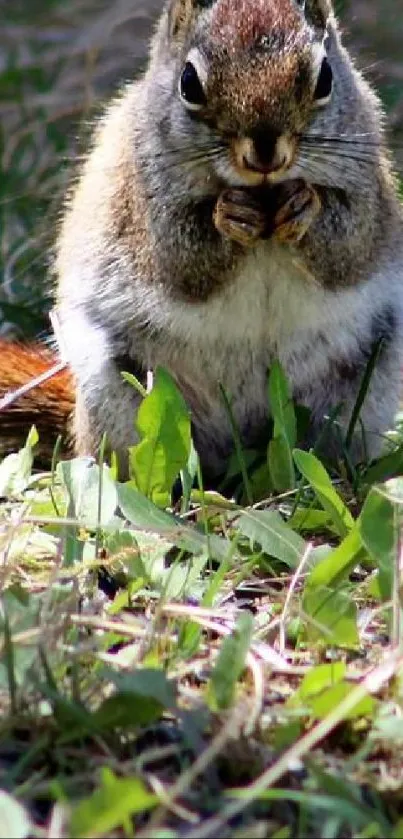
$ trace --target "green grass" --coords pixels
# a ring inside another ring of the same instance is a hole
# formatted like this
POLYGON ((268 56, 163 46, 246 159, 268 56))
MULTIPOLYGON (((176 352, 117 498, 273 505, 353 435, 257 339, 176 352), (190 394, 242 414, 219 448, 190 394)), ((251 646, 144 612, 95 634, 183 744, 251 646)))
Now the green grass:
MULTIPOLYGON (((401 771, 403 646, 401 588, 401 539, 403 484, 401 477, 372 484, 371 475, 393 474, 401 459, 401 435, 398 426, 385 458, 355 474, 355 489, 346 477, 332 478, 314 454, 296 449, 296 414, 280 367, 272 368, 269 386, 274 413, 274 432, 266 452, 266 498, 242 504, 216 493, 188 489, 198 471, 186 405, 166 371, 159 370, 138 414, 139 443, 130 451, 131 477, 127 483, 117 482, 113 468, 81 458, 55 464, 52 474, 31 471, 37 436, 33 429, 23 450, 0 464, 1 648, 0 822, 13 836, 186 837, 230 836, 399 837, 403 827, 401 771), (180 473, 183 493, 172 506, 170 495, 180 473)), ((264 469, 260 464, 258 485, 249 469, 249 492, 262 491, 264 469)))
MULTIPOLYGON (((347 455, 330 476, 314 455, 298 450, 300 417, 292 405, 280 369, 275 369, 270 383, 275 419, 272 439, 260 458, 241 450, 234 422, 235 454, 228 478, 236 499, 192 488, 200 470, 192 447, 186 407, 162 371, 138 418, 142 438, 131 454, 131 482, 117 483, 113 469, 80 459, 55 464, 52 472, 39 474, 33 467, 36 434, 32 432, 24 450, 0 463, 0 836, 201 837, 398 837, 403 835, 403 786, 401 778, 403 683, 401 576, 403 479, 403 448, 403 421, 399 418, 384 459, 352 472, 347 455), (173 507, 170 498, 178 474, 183 488, 173 507)), ((85 148, 88 121, 123 78, 131 78, 143 60, 150 26, 147 15, 138 17, 142 4, 130 0, 112 4, 104 0, 41 0, 23 4, 17 0, 2 9, 3 62, 0 66, 1 171, 0 176, 0 310, 2 331, 31 337, 46 328, 51 289, 47 276, 59 207, 76 161, 85 148)), ((344 2, 338 5, 360 48, 360 64, 373 64, 373 53, 382 60, 374 70, 398 140, 402 138, 401 46, 402 0, 344 2)))

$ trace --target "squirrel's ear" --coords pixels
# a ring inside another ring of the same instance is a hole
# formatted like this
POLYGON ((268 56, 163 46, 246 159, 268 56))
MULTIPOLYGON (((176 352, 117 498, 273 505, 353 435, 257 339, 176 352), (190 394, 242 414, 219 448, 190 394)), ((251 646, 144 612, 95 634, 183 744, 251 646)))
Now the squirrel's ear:
POLYGON ((327 22, 333 11, 331 0, 306 0, 306 14, 313 24, 315 26, 325 30, 327 22))
POLYGON ((176 38, 185 35, 198 12, 211 6, 214 0, 171 0, 169 8, 169 24, 171 37, 176 38))
POLYGON ((170 4, 168 13, 169 17, 169 28, 170 36, 174 38, 187 31, 194 12, 194 5, 193 0, 173 0, 170 4))

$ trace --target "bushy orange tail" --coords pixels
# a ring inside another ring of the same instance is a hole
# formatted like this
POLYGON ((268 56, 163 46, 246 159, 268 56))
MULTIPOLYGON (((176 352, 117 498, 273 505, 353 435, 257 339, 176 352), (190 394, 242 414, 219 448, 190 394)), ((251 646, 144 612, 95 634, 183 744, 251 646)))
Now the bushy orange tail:
MULTIPOLYGON (((0 411, 0 456, 16 451, 23 445, 30 428, 34 424, 37 428, 39 435, 38 456, 42 464, 50 464, 53 448, 58 435, 62 435, 64 442, 64 452, 71 453, 72 445, 69 433, 69 422, 74 406, 74 391, 72 375, 67 368, 50 379, 21 396, 11 405, 0 411)), ((46 371, 56 363, 57 359, 51 350, 38 343, 26 345, 11 342, 0 338, 0 398, 9 391, 13 391, 46 371)))

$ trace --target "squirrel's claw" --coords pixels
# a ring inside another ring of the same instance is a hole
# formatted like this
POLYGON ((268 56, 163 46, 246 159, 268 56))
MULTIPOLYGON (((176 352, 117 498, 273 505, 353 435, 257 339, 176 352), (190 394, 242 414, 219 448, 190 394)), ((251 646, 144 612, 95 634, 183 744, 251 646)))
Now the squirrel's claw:
POLYGON ((267 217, 264 209, 246 189, 227 189, 221 193, 216 204, 213 215, 213 220, 217 229, 222 235, 231 239, 244 246, 252 246, 263 237, 267 224, 267 217))
POLYGON ((274 228, 273 237, 278 241, 286 243, 292 243, 299 242, 303 237, 317 216, 321 208, 321 201, 315 189, 303 181, 295 182, 297 186, 292 193, 277 211, 274 218, 274 228))

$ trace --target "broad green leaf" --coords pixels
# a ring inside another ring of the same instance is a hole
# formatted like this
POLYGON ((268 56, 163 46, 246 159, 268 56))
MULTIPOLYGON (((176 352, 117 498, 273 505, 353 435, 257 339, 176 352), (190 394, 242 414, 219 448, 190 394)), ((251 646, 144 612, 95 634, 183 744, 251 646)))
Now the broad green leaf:
POLYGON ((138 490, 133 482, 117 483, 118 500, 121 511, 128 521, 137 527, 149 530, 154 530, 164 535, 172 535, 180 529, 180 523, 178 519, 171 514, 162 510, 140 492, 138 490))
POLYGON ((111 732, 115 729, 131 729, 146 725, 150 725, 160 719, 164 709, 162 705, 156 700, 152 698, 147 698, 145 702, 144 697, 128 692, 117 692, 104 700, 93 716, 93 722, 99 731, 111 732))
POLYGON ((105 545, 110 554, 120 560, 123 565, 128 578, 135 581, 143 580, 143 585, 150 584, 152 588, 161 592, 168 573, 170 569, 166 567, 165 559, 167 554, 172 550, 173 543, 154 533, 124 529, 116 533, 108 535, 105 540, 105 545))
POLYGON ((34 449, 39 439, 35 426, 32 426, 27 438, 25 446, 17 453, 13 453, 4 458, 0 464, 0 497, 11 497, 20 494, 27 486, 30 480, 34 456, 34 449))
POLYGON ((295 473, 292 455, 292 451, 285 436, 280 431, 271 440, 268 447, 268 464, 271 481, 276 492, 283 492, 294 488, 295 484, 295 473))
POLYGON ((219 561, 225 558, 232 544, 226 539, 214 534, 207 535, 196 527, 183 524, 179 518, 162 510, 151 501, 139 492, 131 482, 123 484, 117 484, 118 499, 120 508, 124 516, 134 525, 142 529, 155 531, 181 549, 197 555, 208 552, 211 557, 219 561))
POLYGON ((273 494, 274 488, 270 475, 268 460, 267 455, 265 460, 252 470, 249 477, 250 490, 255 501, 262 500, 273 494))
MULTIPOLYGON (((153 533, 135 532, 125 530, 118 534, 124 537, 122 544, 122 561, 129 579, 136 581, 143 578, 144 584, 149 584, 154 591, 158 591, 167 600, 180 599, 189 596, 195 596, 199 601, 208 583, 202 576, 208 560, 207 545, 204 552, 200 552, 195 556, 180 556, 168 565, 165 558, 175 544, 153 533)), ((108 547, 111 542, 107 540, 108 547)))
MULTIPOLYGON (((309 702, 310 709, 315 719, 324 719, 338 705, 349 695, 354 688, 353 684, 346 682, 341 682, 326 690, 321 694, 310 699, 309 702)), ((344 719, 353 719, 364 716, 372 716, 376 707, 376 702, 374 698, 369 695, 357 703, 354 708, 347 713, 344 719)))
POLYGON ((259 510, 247 509, 241 515, 238 522, 238 527, 242 534, 248 537, 251 541, 259 544, 264 552, 274 557, 293 569, 297 567, 306 549, 306 542, 285 523, 278 512, 269 510, 259 510))
POLYGON ((272 366, 269 377, 269 400, 270 408, 274 421, 273 438, 268 445, 268 462, 271 478, 274 488, 278 491, 283 491, 295 487, 295 474, 292 451, 296 443, 296 418, 292 399, 287 379, 279 362, 275 361, 272 366))
POLYGON ((328 645, 340 647, 359 648, 359 637, 357 625, 357 608, 349 593, 345 591, 335 590, 328 587, 318 587, 312 588, 306 587, 303 598, 303 609, 305 616, 302 633, 304 639, 311 643, 321 641, 328 645))
POLYGON ((339 535, 344 538, 354 525, 354 520, 350 512, 336 491, 326 470, 322 464, 314 454, 297 449, 295 449, 293 454, 295 462, 300 472, 304 476, 311 486, 324 510, 328 513, 332 520, 339 535))
MULTIPOLYGON (((29 630, 38 625, 38 617, 41 606, 41 596, 31 594, 26 600, 19 593, 19 589, 15 588, 4 591, 0 600, 0 633, 5 640, 7 634, 11 635, 29 630)), ((9 644, 5 644, 0 656, 0 688, 8 691, 10 675, 16 685, 22 685, 32 664, 37 657, 37 650, 35 645, 28 643, 13 644, 10 637, 9 644)))
POLYGON ((173 683, 168 680, 164 672, 159 669, 144 668, 131 673, 118 673, 109 669, 103 670, 102 675, 114 684, 117 692, 106 699, 94 715, 94 722, 99 728, 107 729, 118 727, 125 727, 147 725, 160 718, 162 713, 166 709, 174 709, 176 705, 176 695, 173 683))
POLYGON ((163 582, 161 586, 163 595, 166 600, 170 601, 183 599, 187 597, 194 597, 198 603, 203 596, 207 583, 202 577, 208 561, 207 551, 204 555, 194 556, 174 562, 166 571, 163 582))
POLYGON ((344 579, 348 576, 365 554, 365 549, 363 545, 358 526, 356 525, 346 537, 340 545, 329 553, 325 558, 314 566, 310 573, 306 583, 306 588, 323 587, 321 586, 336 588, 340 583, 344 579))
POLYGON ((202 504, 206 507, 218 508, 216 510, 237 510, 240 506, 234 501, 227 498, 220 493, 215 491, 203 491, 195 489, 192 489, 191 496, 191 501, 195 504, 199 505, 202 504))
POLYGON ((273 745, 276 751, 280 750, 284 750, 292 745, 301 736, 302 728, 301 721, 292 719, 282 724, 278 724, 274 727, 273 734, 273 745))
POLYGON ((300 686, 293 696, 289 703, 291 705, 297 704, 293 700, 304 700, 321 693, 324 689, 332 686, 340 682, 345 678, 346 670, 346 662, 338 661, 333 663, 317 665, 307 672, 303 678, 300 686))
POLYGON ((136 778, 119 778, 114 775, 109 768, 104 768, 101 777, 101 786, 88 798, 80 802, 74 809, 69 826, 69 835, 76 839, 90 839, 104 836, 121 827, 127 827, 130 823, 130 818, 137 814, 146 812, 158 805, 158 796, 149 793, 142 781, 136 778))
POLYGON ((245 612, 240 614, 233 632, 223 640, 209 683, 207 690, 209 701, 214 710, 222 710, 231 707, 235 695, 236 685, 244 669, 247 654, 251 643, 253 628, 253 619, 250 613, 245 612))
POLYGON ((382 482, 390 478, 394 475, 403 473, 403 444, 391 453, 386 455, 373 463, 364 474, 362 478, 363 482, 370 485, 382 482))
POLYGON ((104 465, 101 472, 99 466, 91 459, 84 456, 67 461, 58 462, 56 472, 66 489, 69 496, 70 504, 69 508, 71 516, 78 519, 80 523, 89 528, 95 528, 98 524, 105 527, 113 518, 118 504, 116 485, 110 476, 108 467, 104 465))
POLYGON ((187 467, 191 446, 191 436, 190 415, 183 397, 169 373, 159 366, 155 372, 153 388, 142 401, 137 413, 136 426, 140 436, 140 442, 129 450, 130 470, 137 487, 142 493, 163 507, 168 503, 173 484, 180 471, 187 467))
MULTIPOLYGON (((315 719, 321 719, 325 717, 354 689, 354 685, 345 681, 346 667, 345 662, 335 662, 330 664, 319 665, 308 672, 303 679, 299 689, 293 695, 287 703, 288 707, 296 707, 301 706, 308 709, 315 719)), ((359 702, 356 706, 345 718, 349 719, 374 713, 375 701, 369 696, 359 702)))
POLYGON ((274 437, 278 431, 285 437, 290 448, 293 449, 296 443, 296 421, 294 407, 288 381, 282 368, 278 361, 274 361, 271 367, 269 378, 269 398, 270 408, 274 421, 274 437))
POLYGON ((294 530, 305 532, 312 532, 316 533, 323 530, 330 531, 334 530, 329 514, 322 509, 320 510, 313 508, 305 508, 299 506, 294 512, 288 523, 294 530))
POLYGON ((142 697, 147 700, 152 698, 160 703, 162 708, 173 709, 176 705, 176 690, 174 682, 168 679, 163 670, 155 668, 146 668, 138 669, 130 673, 124 673, 116 672, 106 667, 103 671, 103 676, 109 679, 121 693, 128 693, 135 694, 142 697))
POLYGON ((12 796, 3 790, 0 790, 0 839, 25 839, 34 832, 34 826, 25 808, 12 796))
POLYGON ((389 600, 392 596, 393 587, 394 565, 396 554, 396 540, 395 513, 394 506, 382 488, 374 487, 370 491, 366 499, 358 521, 361 538, 369 554, 375 562, 379 570, 378 582, 383 600, 389 600))

